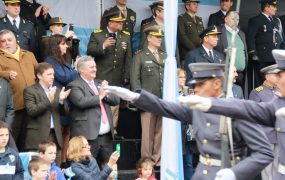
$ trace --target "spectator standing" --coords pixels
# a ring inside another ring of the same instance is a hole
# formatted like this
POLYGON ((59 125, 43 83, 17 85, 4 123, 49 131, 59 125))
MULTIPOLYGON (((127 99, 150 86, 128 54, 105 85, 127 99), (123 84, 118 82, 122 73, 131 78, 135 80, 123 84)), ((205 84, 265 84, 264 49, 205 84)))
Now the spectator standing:
POLYGON ((64 101, 70 93, 70 90, 65 91, 64 92, 65 88, 60 89, 53 85, 54 77, 54 70, 51 64, 45 63, 39 63, 36 69, 37 82, 31 86, 27 87, 24 91, 24 97, 25 107, 28 115, 27 132, 25 144, 25 149, 29 151, 36 151, 39 143, 43 141, 48 139, 53 142, 57 145, 57 149, 56 160, 57 164, 60 165, 61 156, 62 140, 62 134, 60 122, 60 113, 64 114, 64 101))
POLYGON ((24 150, 25 137, 26 133, 27 117, 26 111, 24 105, 23 90, 27 87, 35 83, 35 76, 34 72, 37 65, 38 64, 34 56, 31 52, 21 49, 16 43, 16 39, 12 31, 8 30, 2 30, 0 33, 0 59, 1 57, 0 66, 0 76, 6 79, 9 83, 11 87, 13 94, 13 100, 15 108, 15 118, 12 124, 12 134, 15 139, 16 144, 20 152, 24 150))
POLYGON ((100 80, 96 78, 96 74, 97 70, 96 64, 94 60, 91 56, 83 56, 78 59, 77 70, 81 76, 75 80, 68 84, 68 89, 71 89, 71 92, 69 96, 70 106, 70 115, 72 118, 71 133, 71 137, 80 135, 84 135, 87 139, 91 147, 91 152, 94 158, 96 158, 100 165, 105 162, 109 157, 113 151, 112 142, 114 135, 113 123, 112 119, 112 115, 110 106, 114 106, 119 104, 119 98, 116 96, 109 96, 107 97, 103 89, 109 83, 105 80, 100 80))
POLYGON ((5 6, 6 12, 7 10, 7 15, 3 18, 0 21, 0 30, 7 29, 12 31, 16 37, 17 43, 23 49, 36 53, 36 45, 35 30, 33 24, 29 21, 23 18, 19 15, 20 13, 20 0, 4 0, 5 6))

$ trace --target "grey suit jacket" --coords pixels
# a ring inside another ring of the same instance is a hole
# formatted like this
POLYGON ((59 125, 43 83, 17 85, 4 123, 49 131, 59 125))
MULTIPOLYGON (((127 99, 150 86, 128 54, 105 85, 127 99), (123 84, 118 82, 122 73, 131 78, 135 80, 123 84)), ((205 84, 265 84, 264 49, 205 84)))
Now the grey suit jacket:
MULTIPOLYGON (((72 119, 71 136, 83 135, 85 137, 89 140, 95 140, 99 134, 100 127, 101 121, 101 113, 99 96, 94 94, 93 90, 89 86, 81 77, 77 77, 79 78, 75 80, 68 84, 67 88, 71 90, 70 94, 68 98, 70 103, 70 111, 72 119)), ((110 125, 112 134, 113 136, 113 123, 111 110, 110 106, 118 105, 120 100, 117 96, 110 95, 104 98, 103 101, 107 115, 110 125)), ((96 87, 101 80, 94 80, 96 87)))
MULTIPOLYGON (((220 116, 218 115, 204 113, 200 111, 190 109, 183 105, 159 99, 159 98, 141 89, 140 98, 134 102, 135 106, 145 111, 148 111, 158 115, 178 120, 184 122, 188 122, 192 124, 193 130, 195 135, 198 148, 199 151, 202 156, 210 156, 210 158, 221 159, 220 139, 218 135, 219 129, 220 116)), ((234 150, 235 158, 240 160, 236 165, 231 168, 235 174, 237 180, 249 180, 255 176, 272 161, 273 155, 268 142, 260 126, 243 120, 234 121, 233 127, 234 135, 234 150), (252 150, 252 155, 247 157, 244 152, 246 145, 252 150)), ((219 171, 221 167, 215 166, 207 166, 199 163, 191 180, 213 180, 217 171, 219 171), (202 173, 205 170, 209 171, 206 175, 202 173)))
POLYGON ((0 118, 5 118, 5 122, 9 124, 10 128, 14 120, 14 110, 15 112, 13 101, 12 91, 9 84, 5 79, 1 78, 0 79, 0 118))
POLYGON ((57 89, 53 103, 50 102, 48 98, 43 89, 39 83, 35 83, 35 84, 29 87, 24 90, 24 100, 25 106, 28 116, 27 131, 25 144, 25 148, 30 150, 34 150, 38 148, 38 144, 44 140, 48 139, 50 131, 51 117, 53 117, 53 123, 57 141, 60 147, 62 146, 62 134, 60 120, 60 114, 64 114, 64 106, 59 103, 59 94, 61 90, 57 89))

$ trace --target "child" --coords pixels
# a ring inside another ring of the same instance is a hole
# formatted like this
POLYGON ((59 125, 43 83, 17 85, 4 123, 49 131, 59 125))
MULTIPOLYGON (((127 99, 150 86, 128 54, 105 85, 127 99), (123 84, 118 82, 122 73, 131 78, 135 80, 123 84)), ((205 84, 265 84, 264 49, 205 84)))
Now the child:
POLYGON ((8 124, 1 120, 0 121, 0 173, 0 179, 24 179, 24 171, 21 160, 17 152, 11 148, 7 146, 7 144, 9 140, 9 128, 8 124))
POLYGON ((138 180, 156 180, 154 172, 154 162, 149 158, 141 158, 138 163, 137 166, 137 174, 139 178, 135 179, 138 180))
POLYGON ((32 176, 32 180, 45 180, 48 176, 49 175, 50 163, 47 161, 43 159, 38 157, 34 157, 29 163, 28 169, 31 176, 32 176))
POLYGON ((50 170, 51 175, 54 171, 56 174, 56 180, 66 180, 60 168, 56 166, 56 163, 54 162, 56 158, 56 144, 54 142, 50 141, 44 141, 40 143, 38 149, 39 153, 39 157, 44 159, 49 162, 51 166, 50 169, 50 170))

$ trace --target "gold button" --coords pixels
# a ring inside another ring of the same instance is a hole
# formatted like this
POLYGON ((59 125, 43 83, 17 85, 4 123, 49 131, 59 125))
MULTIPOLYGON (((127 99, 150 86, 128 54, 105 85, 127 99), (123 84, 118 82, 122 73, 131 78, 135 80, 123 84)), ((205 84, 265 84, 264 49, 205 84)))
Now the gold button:
POLYGON ((206 174, 204 175, 208 174, 208 171, 207 170, 203 170, 203 174, 206 174))
POLYGON ((240 159, 239 155, 238 157, 237 155, 236 160, 239 161, 240 159))
POLYGON ((276 131, 279 132, 281 131, 281 128, 276 128, 276 131))
POLYGON ((206 123, 207 128, 211 127, 211 123, 207 122, 209 123, 206 123))
POLYGON ((207 144, 208 142, 207 138, 206 140, 205 138, 203 141, 203 144, 207 144))

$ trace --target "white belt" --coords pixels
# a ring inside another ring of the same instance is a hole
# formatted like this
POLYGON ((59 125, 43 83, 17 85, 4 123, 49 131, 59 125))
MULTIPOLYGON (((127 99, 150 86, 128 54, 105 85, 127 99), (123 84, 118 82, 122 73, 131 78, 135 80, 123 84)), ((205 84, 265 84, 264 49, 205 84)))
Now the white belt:
POLYGON ((283 165, 279 163, 278 166, 278 172, 284 175, 285 175, 285 165, 283 165))
POLYGON ((203 157, 201 154, 199 157, 199 161, 203 164, 209 166, 221 166, 221 160, 211 158, 203 157))

